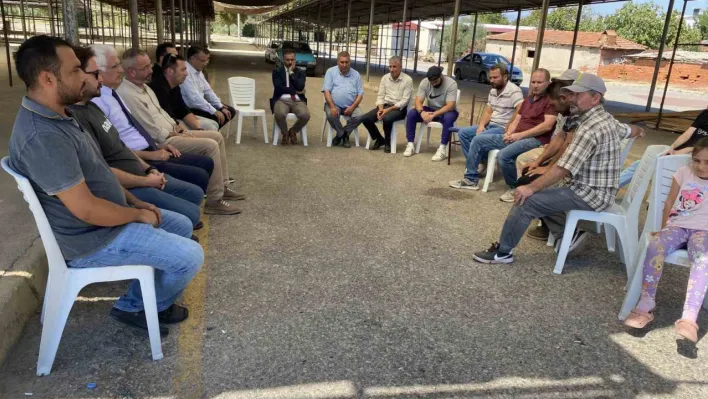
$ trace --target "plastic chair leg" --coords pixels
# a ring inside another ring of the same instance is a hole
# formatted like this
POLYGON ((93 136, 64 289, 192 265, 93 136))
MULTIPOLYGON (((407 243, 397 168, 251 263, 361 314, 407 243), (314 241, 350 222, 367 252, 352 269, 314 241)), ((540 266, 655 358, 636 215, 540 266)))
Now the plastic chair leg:
POLYGON ((420 149, 422 142, 423 135, 424 133, 425 125, 421 123, 417 134, 415 140, 414 138, 415 144, 415 152, 416 154, 420 153, 420 149))
POLYGON ((646 258, 647 238, 645 235, 641 240, 638 246, 635 258, 634 266, 632 270, 631 278, 628 282, 626 288, 627 292, 618 316, 619 320, 625 320, 631 311, 637 304, 640 298, 643 281, 643 265, 646 258))
POLYGON ((301 131, 301 135, 303 143, 303 146, 307 147, 308 146, 307 135, 307 126, 303 127, 301 131))
POLYGON ((229 138, 231 129, 230 130, 231 123, 231 119, 226 125, 226 136, 227 140, 229 138))
POLYGON ((147 323, 152 355, 153 360, 159 360, 163 358, 160 335, 157 309, 154 279, 154 274, 152 271, 139 279, 143 300, 145 314, 147 323))
POLYGON ((556 242, 556 241, 555 237, 551 234, 549 232, 549 237, 548 237, 546 245, 549 247, 554 247, 556 242))
POLYGON ((360 145, 359 139, 360 139, 359 135, 359 131, 357 127, 352 133, 354 137, 355 145, 357 147, 361 146, 360 145))
POLYGON ((237 127, 237 131, 235 139, 235 143, 238 144, 242 143, 241 142, 241 137, 243 121, 243 117, 241 113, 239 113, 238 118, 237 127))
POLYGON ((325 129, 327 122, 326 117, 324 117, 323 120, 322 129, 321 138, 321 142, 324 142, 325 133, 325 129))
POLYGON ((394 123, 391 134, 391 140, 390 144, 391 146, 391 154, 396 154, 397 135, 397 131, 396 124, 394 123))
POLYGON ((76 297, 82 287, 75 286, 70 282, 65 280, 48 287, 45 301, 48 301, 47 308, 47 312, 42 330, 37 368, 37 375, 42 376, 50 373, 58 348, 70 311, 73 306, 76 297))
POLYGON ((367 134, 367 139, 365 147, 365 149, 370 150, 371 139, 370 135, 367 134))
POLYGON ((426 147, 428 147, 430 146, 430 142, 431 128, 429 127, 427 127, 426 131, 427 129, 426 147))
POLYGON ((616 232, 615 227, 609 224, 605 224, 605 232, 606 242, 607 248, 609 252, 615 252, 616 250, 616 232))
POLYGON ((258 116, 253 116, 253 136, 257 136, 257 130, 258 116))
MULTIPOLYGON (((266 119, 265 115, 263 115, 261 116, 263 133, 265 143, 267 144, 269 143, 268 136, 266 119)), ((256 117, 256 122, 258 118, 259 117, 256 117)))
POLYGON ((563 238, 559 249, 555 266, 553 273, 556 274, 561 274, 563 270, 565 261, 567 257, 574 232, 576 228, 578 221, 577 217, 571 217, 570 214, 565 223, 563 238))
POLYGON ((495 174, 496 160, 498 151, 494 150, 488 153, 488 159, 487 166, 486 175, 482 190, 483 192, 487 192, 490 184, 493 180, 494 172, 495 174))
POLYGON ((333 128, 332 130, 331 126, 327 125, 327 147, 331 147, 332 146, 333 134, 333 128))
POLYGON ((273 139, 272 139, 274 147, 275 146, 277 146, 279 137, 281 132, 280 128, 279 127, 275 121, 275 118, 273 121, 273 139))

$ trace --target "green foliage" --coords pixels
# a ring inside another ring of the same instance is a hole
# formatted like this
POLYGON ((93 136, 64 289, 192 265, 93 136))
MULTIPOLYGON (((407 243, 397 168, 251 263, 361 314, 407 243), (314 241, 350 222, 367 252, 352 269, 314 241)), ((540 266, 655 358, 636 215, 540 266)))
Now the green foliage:
POLYGON ((243 25, 242 32, 242 36, 245 37, 255 37, 256 35, 256 30, 254 25, 249 23, 243 25))
POLYGON ((696 27, 699 29, 701 38, 703 40, 708 40, 708 10, 703 10, 698 16, 696 20, 696 27))
MULTIPOLYGON (((211 25, 211 29, 213 33, 226 33, 227 35, 231 35, 231 27, 238 24, 238 13, 233 12, 225 10, 221 10, 216 16, 215 21, 211 25)), ((247 15, 241 13, 240 20, 243 27, 247 19, 247 15)))
MULTIPOLYGON (((563 7, 550 10, 546 22, 546 29, 571 31, 574 30, 578 7, 572 7, 563 7)), ((603 16, 594 14, 590 8, 584 7, 582 13, 579 28, 580 31, 592 31, 599 32, 605 29, 603 16)), ((541 18, 541 10, 533 10, 530 14, 522 18, 520 24, 523 26, 538 26, 541 18)))
MULTIPOLYGON (((467 16, 459 18, 457 40, 454 47, 454 56, 456 58, 469 51, 472 43, 473 27, 474 19, 467 16)), ((485 38, 487 35, 487 31, 479 25, 479 19, 475 37, 475 43, 474 48, 478 51, 483 50, 485 45, 485 38)), ((443 41, 442 40, 445 57, 453 50, 451 43, 452 29, 452 24, 445 26, 443 41)))
MULTIPOLYGON (((623 5, 615 14, 607 16, 605 20, 607 28, 616 30, 618 35, 634 41, 653 49, 658 48, 660 43, 666 14, 659 5, 651 3, 642 3, 640 4, 628 2, 623 5)), ((666 45, 673 45, 678 29, 678 24, 680 17, 680 13, 676 12, 672 12, 667 36, 666 45)), ((694 29, 688 29, 684 23, 682 39, 686 38, 690 39, 696 36, 694 29)))
MULTIPOLYGON (((495 24, 506 25, 510 24, 509 19, 501 13, 491 13, 489 14, 479 14, 478 19, 478 24, 495 24)), ((472 21, 474 20, 472 17, 472 21)))

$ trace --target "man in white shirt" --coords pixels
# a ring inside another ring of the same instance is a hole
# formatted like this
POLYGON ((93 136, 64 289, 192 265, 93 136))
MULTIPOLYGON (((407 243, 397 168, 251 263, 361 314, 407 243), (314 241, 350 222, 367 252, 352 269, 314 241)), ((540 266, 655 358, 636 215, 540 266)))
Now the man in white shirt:
POLYGON ((412 97, 413 86, 413 82, 410 76, 402 72, 402 68, 401 57, 394 56, 389 59, 389 67, 390 73, 383 76, 380 83, 376 103, 376 107, 361 117, 361 122, 367 129, 371 137, 374 142, 370 150, 378 150, 382 145, 386 153, 391 153, 391 145, 396 145, 396 143, 391 143, 391 134, 394 122, 405 119, 408 107, 412 97), (382 121, 384 129, 385 138, 381 136, 376 124, 377 121, 382 121))
POLYGON ((148 132, 158 144, 171 144, 181 152, 196 153, 210 156, 214 161, 214 167, 207 189, 207 200, 204 213, 228 215, 237 214, 242 211, 228 201, 233 201, 245 199, 244 195, 235 192, 226 186, 228 182, 228 170, 224 139, 220 132, 212 131, 190 131, 185 129, 174 120, 165 110, 161 108, 158 100, 151 88, 146 83, 152 75, 152 65, 150 59, 144 51, 137 49, 130 49, 123 54, 123 68, 125 72, 125 77, 118 88, 117 92, 131 111, 131 113, 148 132))
POLYGON ((213 91, 205 77, 203 71, 209 63, 210 53, 208 49, 196 46, 193 46, 188 49, 187 56, 187 63, 188 75, 184 82, 180 86, 183 98, 185 103, 195 115, 214 120, 218 123, 220 128, 230 121, 235 115, 235 109, 228 105, 223 104, 220 99, 213 91))

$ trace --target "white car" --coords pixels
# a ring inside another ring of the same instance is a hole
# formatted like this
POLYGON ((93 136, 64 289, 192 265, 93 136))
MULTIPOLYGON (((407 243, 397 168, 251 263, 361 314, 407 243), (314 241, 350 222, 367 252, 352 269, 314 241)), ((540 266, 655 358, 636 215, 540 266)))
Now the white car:
POLYGON ((268 63, 275 63, 278 57, 277 53, 277 49, 278 49, 281 43, 280 41, 271 41, 271 42, 265 51, 265 62, 268 63))

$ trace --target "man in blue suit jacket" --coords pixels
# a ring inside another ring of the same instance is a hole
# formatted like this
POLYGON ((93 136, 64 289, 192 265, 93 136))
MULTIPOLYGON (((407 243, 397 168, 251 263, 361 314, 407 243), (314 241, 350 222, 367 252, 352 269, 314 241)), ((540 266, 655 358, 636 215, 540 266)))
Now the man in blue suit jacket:
POLYGON ((293 144, 297 144, 297 133, 306 125, 310 118, 310 114, 307 105, 307 100, 305 96, 306 72, 295 67, 295 52, 291 49, 283 49, 283 66, 275 69, 272 73, 272 78, 274 89, 273 98, 270 99, 271 110, 275 118, 275 122, 280 129, 282 136, 281 145, 293 144), (297 117, 297 122, 288 130, 286 118, 288 113, 294 113, 297 117))

